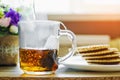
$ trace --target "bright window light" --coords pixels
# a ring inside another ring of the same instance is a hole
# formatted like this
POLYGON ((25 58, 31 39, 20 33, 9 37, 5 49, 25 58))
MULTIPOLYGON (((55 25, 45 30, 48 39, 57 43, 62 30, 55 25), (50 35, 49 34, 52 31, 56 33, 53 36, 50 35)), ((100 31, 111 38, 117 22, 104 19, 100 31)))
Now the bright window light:
MULTIPOLYGON (((38 12, 50 14, 120 14, 120 0, 34 0, 33 1, 34 1, 35 5, 34 3, 35 7, 34 5, 35 8, 35 11, 38 12)), ((16 6, 20 5, 20 2, 22 6, 24 2, 25 4, 25 2, 28 3, 31 1, 32 1, 32 0, 0 0, 2 1, 6 1, 9 5, 12 1, 12 6, 14 3, 14 6, 16 6)))
POLYGON ((40 12, 52 14, 119 14, 120 12, 120 0, 35 0, 35 5, 36 5, 35 7, 37 12, 40 12))
POLYGON ((71 0, 35 0, 35 10, 38 12, 47 13, 60 14, 58 13, 62 14, 61 13, 63 14, 70 13, 70 3, 69 5, 70 1, 71 0))

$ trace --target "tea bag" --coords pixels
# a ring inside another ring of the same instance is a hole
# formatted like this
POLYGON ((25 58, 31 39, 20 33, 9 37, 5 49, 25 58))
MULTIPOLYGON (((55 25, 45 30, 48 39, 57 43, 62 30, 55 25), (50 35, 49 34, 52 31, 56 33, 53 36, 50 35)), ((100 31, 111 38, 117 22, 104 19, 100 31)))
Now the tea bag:
POLYGON ((58 47, 58 39, 56 39, 56 37, 52 35, 50 36, 49 36, 44 46, 44 48, 49 49, 57 49, 58 47))

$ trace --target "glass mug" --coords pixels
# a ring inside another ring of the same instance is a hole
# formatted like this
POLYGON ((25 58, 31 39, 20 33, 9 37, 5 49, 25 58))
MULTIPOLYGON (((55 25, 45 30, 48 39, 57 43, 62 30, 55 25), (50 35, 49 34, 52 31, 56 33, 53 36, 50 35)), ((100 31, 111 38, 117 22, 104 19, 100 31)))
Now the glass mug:
POLYGON ((19 42, 20 46, 19 49, 20 67, 24 72, 24 73, 29 74, 50 74, 55 72, 58 67, 58 64, 73 55, 74 52, 76 47, 76 37, 72 31, 66 29, 64 25, 63 23, 56 21, 44 20, 42 21, 21 21, 19 24, 19 42), (57 54, 59 51, 59 38, 61 35, 65 35, 69 37, 71 39, 72 43, 72 47, 68 54, 67 54, 61 58, 59 58, 58 59, 57 54), (65 30, 61 29, 60 28, 60 23, 63 27, 64 26, 65 30))

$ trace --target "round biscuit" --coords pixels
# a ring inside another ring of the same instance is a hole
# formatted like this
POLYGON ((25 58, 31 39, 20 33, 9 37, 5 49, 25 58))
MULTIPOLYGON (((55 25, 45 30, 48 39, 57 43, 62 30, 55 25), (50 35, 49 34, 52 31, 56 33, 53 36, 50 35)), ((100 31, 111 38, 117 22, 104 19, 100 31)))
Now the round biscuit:
POLYGON ((93 52, 79 53, 84 57, 87 56, 93 56, 102 55, 109 54, 115 52, 119 51, 118 50, 117 48, 109 48, 106 50, 104 50, 93 52))
POLYGON ((115 58, 113 59, 109 59, 97 60, 85 60, 89 63, 115 63, 113 62, 117 63, 115 62, 120 62, 120 58, 115 58))
POLYGON ((92 51, 103 50, 111 47, 108 45, 91 45, 89 46, 77 47, 77 51, 80 52, 88 52, 92 51))
POLYGON ((87 60, 91 60, 98 59, 108 59, 115 58, 119 57, 120 54, 116 53, 112 53, 110 54, 97 56, 93 56, 83 57, 87 60))

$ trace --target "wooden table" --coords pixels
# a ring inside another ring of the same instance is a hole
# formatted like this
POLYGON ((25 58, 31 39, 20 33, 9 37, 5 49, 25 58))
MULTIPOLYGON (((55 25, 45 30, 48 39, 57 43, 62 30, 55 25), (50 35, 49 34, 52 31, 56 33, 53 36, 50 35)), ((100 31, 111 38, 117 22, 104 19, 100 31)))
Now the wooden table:
POLYGON ((58 70, 57 70, 55 74, 47 75, 31 75, 25 74, 20 70, 19 66, 13 67, 0 67, 0 80, 57 80, 55 79, 60 80, 120 80, 120 72, 96 72, 88 71, 74 70, 66 67, 62 65, 60 65, 58 70))

